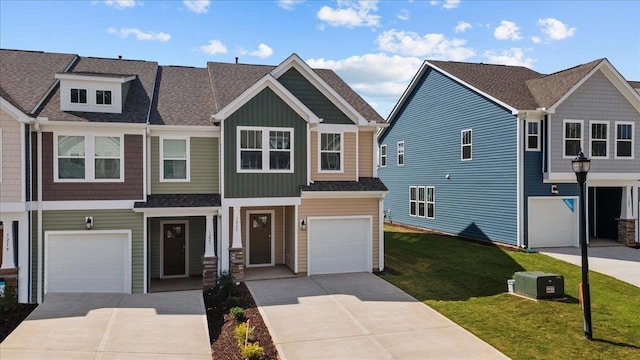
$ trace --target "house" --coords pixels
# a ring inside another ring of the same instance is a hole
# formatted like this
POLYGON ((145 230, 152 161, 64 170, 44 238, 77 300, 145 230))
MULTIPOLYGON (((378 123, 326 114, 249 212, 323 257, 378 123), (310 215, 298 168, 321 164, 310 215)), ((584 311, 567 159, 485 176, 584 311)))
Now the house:
POLYGON ((388 118, 389 127, 380 133, 380 177, 389 188, 385 203, 385 220, 467 237, 529 248, 578 245, 579 190, 570 164, 580 150, 592 161, 587 181, 589 237, 615 240, 630 245, 638 244, 638 193, 640 189, 640 106, 639 83, 626 81, 607 59, 601 59, 547 75, 538 73, 525 67, 441 61, 425 61, 388 118))
MULTIPOLYGON (((76 55, 1 49, 2 75, 3 134, 12 126, 22 127, 20 152, 23 157, 22 203, 11 208, 23 209, 19 221, 21 238, 17 242, 18 261, 10 265, 18 270, 20 301, 40 302, 48 292, 108 292, 147 293, 166 279, 201 279, 209 287, 220 272, 231 271, 241 281, 246 267, 284 267, 297 276, 337 272, 372 271, 383 268, 382 201, 387 189, 376 175, 377 131, 385 121, 331 70, 312 69, 294 53, 278 66, 212 63, 202 68, 159 65, 151 61, 83 57, 76 55), (15 98, 35 104, 21 105, 15 98), (19 81, 30 76, 36 81, 19 81)), ((9 219, 3 191, 2 212, 5 235, 9 219)), ((3 163, 13 167, 16 159, 3 156, 3 163)))

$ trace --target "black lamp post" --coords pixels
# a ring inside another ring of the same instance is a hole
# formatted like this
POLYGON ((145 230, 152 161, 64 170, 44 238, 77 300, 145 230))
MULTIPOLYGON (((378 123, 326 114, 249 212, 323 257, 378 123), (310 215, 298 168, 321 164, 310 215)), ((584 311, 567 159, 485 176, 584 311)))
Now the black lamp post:
POLYGON ((576 158, 572 162, 572 168, 576 175, 577 181, 580 187, 580 227, 579 231, 582 260, 582 293, 584 317, 584 332, 587 339, 592 340, 592 329, 591 312, 590 291, 588 273, 588 262, 586 220, 586 210, 584 189, 588 171, 590 170, 590 160, 585 157, 581 150, 576 158))

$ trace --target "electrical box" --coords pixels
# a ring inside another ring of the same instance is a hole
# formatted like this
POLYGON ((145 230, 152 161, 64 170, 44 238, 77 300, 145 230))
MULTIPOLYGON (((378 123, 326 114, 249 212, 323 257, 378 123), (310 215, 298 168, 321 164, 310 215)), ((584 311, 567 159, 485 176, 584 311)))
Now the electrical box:
POLYGON ((534 271, 532 272, 517 272, 514 274, 515 278, 514 290, 516 294, 535 299, 551 299, 564 298, 564 278, 560 275, 534 271))

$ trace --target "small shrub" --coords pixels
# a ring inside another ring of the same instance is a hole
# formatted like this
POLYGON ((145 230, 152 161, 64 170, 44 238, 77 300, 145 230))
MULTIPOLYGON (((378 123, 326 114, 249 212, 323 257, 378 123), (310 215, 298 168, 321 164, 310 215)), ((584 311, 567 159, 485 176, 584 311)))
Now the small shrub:
POLYGON ((227 308, 231 308, 236 307, 239 305, 239 300, 237 297, 233 296, 229 296, 226 300, 226 304, 227 308))
POLYGON ((236 286, 236 283, 233 275, 226 271, 221 273, 217 280, 217 289, 225 296, 231 296, 233 293, 236 286))
POLYGON ((254 340, 253 339, 253 333, 254 327, 250 327, 245 323, 241 323, 236 327, 234 331, 234 335, 238 345, 241 349, 244 347, 245 339, 247 339, 250 341, 254 340))
POLYGON ((243 321, 245 314, 244 309, 240 308, 242 307, 235 306, 230 308, 229 314, 237 320, 239 321, 243 321))
POLYGON ((249 343, 243 348, 241 348, 242 352, 242 356, 246 359, 251 360, 256 360, 261 359, 264 355, 264 349, 260 346, 258 342, 253 342, 255 343, 249 343))

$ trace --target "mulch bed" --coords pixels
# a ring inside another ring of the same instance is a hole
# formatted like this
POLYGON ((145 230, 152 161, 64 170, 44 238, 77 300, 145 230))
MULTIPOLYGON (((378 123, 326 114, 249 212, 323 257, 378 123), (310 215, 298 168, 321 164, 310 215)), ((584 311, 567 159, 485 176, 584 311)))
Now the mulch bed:
MULTIPOLYGON (((213 360, 242 360, 243 358, 234 336, 234 330, 239 323, 236 319, 229 315, 229 309, 226 297, 214 289, 203 292, 207 315, 212 353, 213 360)), ((264 349, 264 355, 263 360, 278 360, 279 357, 269 332, 249 291, 243 282, 234 289, 234 295, 238 300, 238 306, 243 308, 245 312, 245 317, 251 327, 255 327, 254 332, 254 341, 257 341, 264 349)))
POLYGON ((5 338, 27 317, 37 306, 37 304, 18 304, 14 309, 6 310, 0 310, 0 342, 4 341, 5 338))

